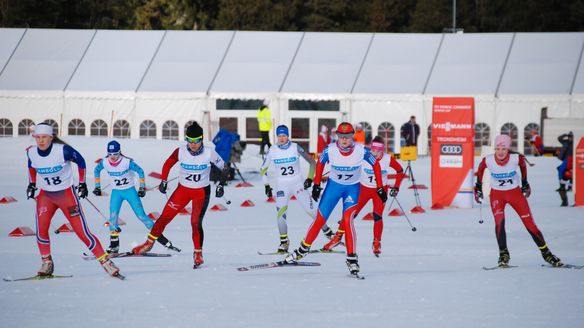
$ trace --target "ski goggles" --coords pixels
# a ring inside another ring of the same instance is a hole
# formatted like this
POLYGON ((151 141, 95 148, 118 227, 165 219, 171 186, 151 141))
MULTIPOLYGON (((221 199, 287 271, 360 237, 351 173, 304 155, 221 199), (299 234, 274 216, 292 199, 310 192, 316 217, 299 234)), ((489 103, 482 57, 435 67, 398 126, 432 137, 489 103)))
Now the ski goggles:
POLYGON ((203 140, 203 136, 198 137, 194 138, 192 138, 187 136, 186 135, 184 140, 188 143, 192 143, 197 144, 202 142, 203 140))
POLYGON ((341 133, 337 132, 337 136, 340 138, 346 138, 348 139, 353 138, 354 134, 355 133, 341 133))

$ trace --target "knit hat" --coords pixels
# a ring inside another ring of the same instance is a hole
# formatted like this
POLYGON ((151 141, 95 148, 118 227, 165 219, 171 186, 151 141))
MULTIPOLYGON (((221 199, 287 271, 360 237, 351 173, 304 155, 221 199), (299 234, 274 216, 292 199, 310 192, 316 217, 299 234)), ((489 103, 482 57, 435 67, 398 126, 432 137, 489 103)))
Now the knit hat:
POLYGON ((185 133, 185 140, 189 142, 196 141, 194 140, 202 139, 203 135, 203 130, 201 126, 195 121, 188 127, 185 133))
POLYGON ((117 141, 113 140, 114 141, 110 141, 107 146, 107 153, 110 154, 117 154, 121 152, 121 147, 119 143, 117 141))
POLYGON ((276 129, 276 135, 279 136, 280 134, 284 134, 289 137, 289 130, 287 126, 283 125, 279 125, 276 129))
POLYGON ((498 135, 495 139, 495 148, 505 148, 509 149, 511 146, 511 138, 507 135, 498 135))

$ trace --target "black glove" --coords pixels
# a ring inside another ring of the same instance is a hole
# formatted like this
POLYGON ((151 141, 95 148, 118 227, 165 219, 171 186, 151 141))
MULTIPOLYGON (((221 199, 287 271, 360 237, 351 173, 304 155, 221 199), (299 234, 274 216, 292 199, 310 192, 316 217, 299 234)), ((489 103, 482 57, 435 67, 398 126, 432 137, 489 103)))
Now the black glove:
POLYGON ((376 191, 380 198, 383 203, 385 203, 386 202, 388 197, 387 193, 383 187, 379 188, 376 191))
POLYGON ((268 198, 274 197, 273 196, 273 190, 268 183, 267 185, 266 183, 265 188, 265 193, 268 198))
POLYGON ((101 196, 102 194, 101 188, 100 187, 96 187, 93 191, 92 193, 96 196, 101 196))
POLYGON ((27 188, 27 199, 34 198, 35 198, 35 194, 37 189, 35 183, 29 183, 28 187, 27 188))
POLYGON ((521 190, 525 197, 527 198, 529 197, 531 193, 531 189, 529 183, 528 184, 527 180, 522 180, 522 183, 521 190))
POLYGON ((86 198, 88 195, 88 191, 86 183, 79 183, 78 188, 77 186, 78 192, 78 196, 82 199, 86 198))
POLYGON ((304 189, 307 189, 311 187, 313 180, 309 178, 307 178, 304 182, 304 189))
POLYGON ((162 182, 160 183, 158 188, 161 193, 166 194, 167 186, 167 181, 163 180, 164 181, 160 181, 162 182))
POLYGON ((398 195, 399 189, 398 187, 392 187, 390 190, 389 195, 392 197, 396 197, 398 195))
POLYGON ((482 203, 483 194, 482 187, 482 183, 480 182, 476 182, 474 189, 474 197, 476 202, 480 204, 482 203))
POLYGON ((144 197, 146 193, 145 188, 141 187, 140 187, 137 193, 140 198, 144 197))
POLYGON ((215 194, 216 198, 220 198, 223 197, 224 193, 224 189, 223 185, 219 184, 218 184, 216 188, 215 194))
POLYGON ((322 189, 319 184, 314 184, 312 188, 312 198, 316 201, 318 201, 320 196, 322 189))

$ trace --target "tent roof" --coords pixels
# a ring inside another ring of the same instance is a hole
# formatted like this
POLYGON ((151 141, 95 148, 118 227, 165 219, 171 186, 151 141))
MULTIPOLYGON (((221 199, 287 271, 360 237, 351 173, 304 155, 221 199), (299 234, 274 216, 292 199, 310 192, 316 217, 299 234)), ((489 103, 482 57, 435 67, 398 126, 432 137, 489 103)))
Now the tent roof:
POLYGON ((442 45, 439 52, 426 90, 427 94, 495 94, 500 79, 511 42, 513 37, 513 33, 504 33, 502 34, 445 34, 442 45))
POLYGON ((15 49, 26 29, 0 29, 0 44, 2 44, 2 47, 0 47, 0 73, 1 73, 15 49))
POLYGON ((74 72, 95 31, 91 30, 64 30, 42 29, 28 29, 0 77, 0 89, 13 90, 63 90, 74 72))
POLYGON ((584 33, 517 33, 513 43, 507 65, 501 82, 499 94, 568 94, 570 91, 584 42, 584 33))

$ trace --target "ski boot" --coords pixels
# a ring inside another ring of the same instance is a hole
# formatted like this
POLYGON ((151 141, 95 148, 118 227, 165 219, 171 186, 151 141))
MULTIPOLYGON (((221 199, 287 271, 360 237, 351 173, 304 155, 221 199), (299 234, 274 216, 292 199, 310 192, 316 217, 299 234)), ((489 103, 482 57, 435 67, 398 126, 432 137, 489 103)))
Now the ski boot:
POLYGON ((335 247, 339 245, 341 242, 344 232, 345 231, 339 230, 338 230, 334 236, 328 243, 323 246, 322 251, 326 251, 324 252, 330 251, 335 247))
POLYGON ((309 253, 310 249, 310 245, 307 244, 303 241, 302 240, 300 247, 289 254, 285 257, 284 261, 288 263, 294 263, 306 256, 309 253))
POLYGON ((355 275, 356 275, 359 273, 360 269, 358 262, 358 256, 355 254, 348 254, 346 259, 346 263, 349 270, 350 274, 355 275))
POLYGON ((289 245, 289 240, 286 233, 286 235, 280 235, 280 244, 277 250, 277 253, 287 254, 288 253, 289 245))
POLYGON ((107 257, 107 253, 106 253, 99 259, 99 263, 101 264, 103 268, 110 276, 115 277, 124 277, 120 275, 119 268, 107 257))
POLYGON ((51 255, 49 255, 45 257, 42 257, 42 264, 40 269, 38 270, 37 275, 40 276, 49 276, 53 274, 54 270, 54 263, 53 263, 51 255))
POLYGON ((323 233, 327 239, 332 240, 334 236, 334 233, 331 228, 325 225, 325 230, 324 228, 323 233))
POLYGON ((193 269, 196 269, 204 263, 204 262, 202 254, 202 249, 195 249, 194 252, 193 256, 194 260, 194 264, 193 269))
POLYGON ((181 249, 177 247, 174 246, 171 241, 168 240, 164 235, 160 235, 158 239, 157 240, 160 244, 169 249, 177 252, 181 252, 181 249))
POLYGON ((556 256, 552 254, 547 245, 545 245, 540 249, 543 259, 552 266, 555 267, 559 267, 563 266, 563 264, 560 259, 556 256))
POLYGON ((118 253, 119 251, 119 234, 117 233, 114 233, 110 234, 110 244, 107 250, 107 251, 109 254, 118 253))
POLYGON ((509 252, 507 248, 500 250, 500 254, 498 262, 498 266, 501 267, 507 267, 509 266, 510 256, 509 252))
POLYGON ((373 254, 378 258, 381 253, 381 244, 380 240, 374 239, 372 246, 373 254))
POLYGON ((157 239, 152 236, 149 233, 147 241, 143 244, 135 247, 132 249, 132 253, 137 254, 143 254, 148 252, 153 248, 154 242, 157 239))

